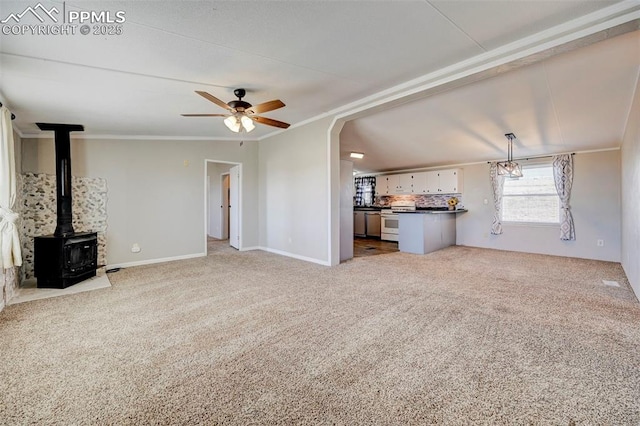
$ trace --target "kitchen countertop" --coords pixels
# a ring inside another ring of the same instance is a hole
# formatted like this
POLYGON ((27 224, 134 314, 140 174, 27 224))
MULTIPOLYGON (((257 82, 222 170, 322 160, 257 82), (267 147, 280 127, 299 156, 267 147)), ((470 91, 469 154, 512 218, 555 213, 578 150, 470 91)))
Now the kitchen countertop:
POLYGON ((397 212, 400 214, 445 214, 460 213, 469 211, 467 209, 447 210, 434 210, 420 209, 415 210, 417 211, 401 212, 397 212))
MULTIPOLYGON (((402 212, 398 212, 396 213, 423 214, 442 214, 459 213, 466 212, 468 209, 446 210, 434 210, 433 208, 425 207, 417 207, 416 211, 402 212)), ((376 212, 380 211, 384 209, 389 209, 389 207, 378 207, 372 206, 368 207, 360 206, 353 206, 354 211, 371 211, 376 212)))

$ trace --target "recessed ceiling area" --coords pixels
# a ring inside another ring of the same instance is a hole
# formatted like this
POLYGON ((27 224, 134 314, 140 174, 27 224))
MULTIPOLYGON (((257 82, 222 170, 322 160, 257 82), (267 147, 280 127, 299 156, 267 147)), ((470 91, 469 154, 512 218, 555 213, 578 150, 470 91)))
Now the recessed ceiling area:
POLYGON ((640 67, 640 31, 635 31, 556 56, 534 64, 500 74, 496 77, 490 78, 347 122, 343 127, 340 137, 342 159, 348 159, 349 152, 355 151, 365 153, 364 159, 354 160, 354 168, 360 172, 377 172, 468 163, 506 158, 507 145, 504 133, 515 132, 514 157, 538 156, 555 153, 613 148, 620 146, 640 67))

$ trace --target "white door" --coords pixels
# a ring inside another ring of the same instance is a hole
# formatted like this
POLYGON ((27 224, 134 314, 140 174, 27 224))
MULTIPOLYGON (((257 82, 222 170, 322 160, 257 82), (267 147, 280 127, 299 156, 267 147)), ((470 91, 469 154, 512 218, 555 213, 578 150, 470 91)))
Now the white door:
POLYGON ((229 245, 239 250, 239 174, 239 166, 235 166, 230 169, 229 174, 230 177, 229 182, 229 245))

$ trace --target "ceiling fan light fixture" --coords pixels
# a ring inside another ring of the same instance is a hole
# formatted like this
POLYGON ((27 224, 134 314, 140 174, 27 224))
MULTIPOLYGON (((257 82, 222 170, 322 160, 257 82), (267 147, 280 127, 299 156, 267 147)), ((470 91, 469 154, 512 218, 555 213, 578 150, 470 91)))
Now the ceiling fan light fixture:
POLYGON ((237 117, 236 118, 235 114, 224 119, 224 123, 229 129, 230 130, 237 133, 240 132, 241 124, 237 117))
POLYGON ((244 131, 248 133, 254 130, 256 126, 255 122, 266 125, 284 129, 289 128, 291 124, 258 115, 255 114, 276 110, 286 105, 279 99, 264 102, 254 106, 249 103, 242 100, 246 93, 245 89, 237 89, 233 92, 239 99, 226 103, 206 92, 200 91, 196 91, 196 93, 211 102, 226 110, 228 114, 180 114, 186 117, 225 117, 224 122, 227 128, 233 132, 238 133, 244 131))
POLYGON ((504 135, 508 140, 508 157, 507 161, 497 162, 497 175, 502 176, 513 178, 518 178, 523 176, 522 168, 521 165, 513 161, 513 156, 512 154, 513 150, 512 145, 513 141, 516 137, 514 133, 508 133, 504 135))
POLYGON ((246 115, 242 115, 240 119, 242 126, 246 131, 246 132, 250 132, 255 129, 255 125, 253 121, 250 117, 246 115))

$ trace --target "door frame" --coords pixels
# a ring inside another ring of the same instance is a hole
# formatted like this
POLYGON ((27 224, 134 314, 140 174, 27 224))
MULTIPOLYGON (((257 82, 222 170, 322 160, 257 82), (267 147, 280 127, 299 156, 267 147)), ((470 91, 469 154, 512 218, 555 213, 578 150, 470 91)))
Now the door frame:
POLYGON ((240 250, 240 241, 239 218, 239 204, 240 194, 239 187, 240 165, 230 167, 229 192, 229 245, 235 249, 240 250), (237 217, 235 221, 232 220, 233 217, 237 217))
POLYGON ((204 254, 208 253, 208 236, 207 231, 209 218, 208 211, 210 200, 210 192, 208 186, 208 163, 228 164, 232 166, 239 166, 238 171, 239 174, 238 179, 238 233, 239 239, 238 246, 238 250, 243 250, 243 203, 243 168, 242 163, 222 160, 210 159, 204 159, 203 170, 204 178, 204 192, 203 209, 204 213, 203 228, 203 237, 204 254))
POLYGON ((230 172, 225 172, 220 174, 221 194, 221 204, 222 211, 220 217, 220 225, 221 235, 222 239, 229 239, 229 230, 230 226, 229 211, 229 188, 226 188, 225 187, 225 179, 229 179, 229 187, 230 187, 230 172))

